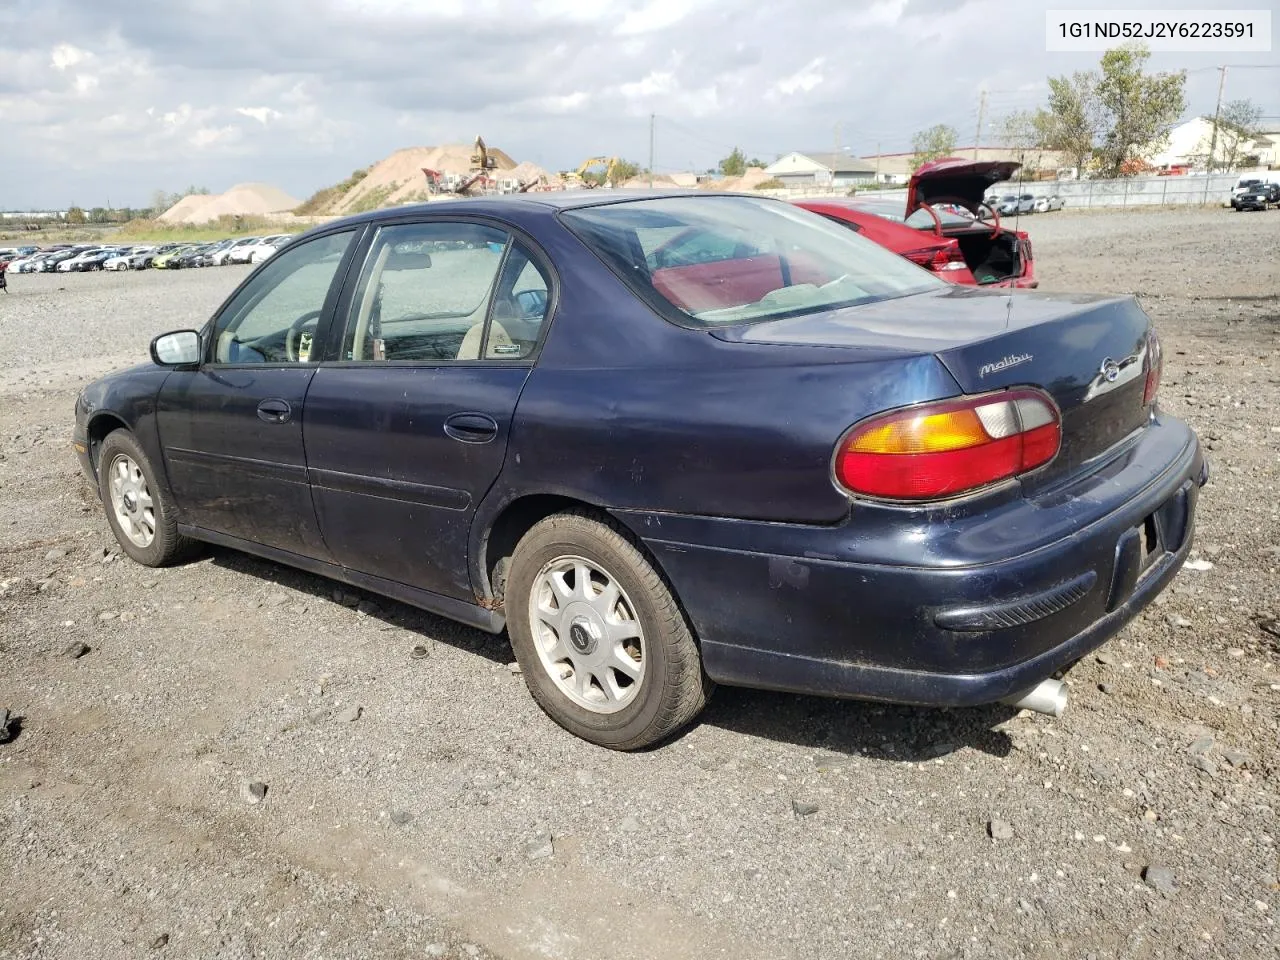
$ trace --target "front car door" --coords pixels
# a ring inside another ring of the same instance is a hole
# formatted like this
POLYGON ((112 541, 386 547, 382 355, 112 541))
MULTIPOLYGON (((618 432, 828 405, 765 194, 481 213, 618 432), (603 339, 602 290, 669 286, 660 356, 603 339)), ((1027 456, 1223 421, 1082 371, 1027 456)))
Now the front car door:
POLYGON ((173 371, 158 397, 158 424, 170 485, 184 522, 208 531, 315 558, 328 559, 311 501, 302 431, 306 397, 352 251, 356 230, 348 229, 310 239, 283 252, 250 278, 207 325, 204 335, 204 360, 198 369, 173 371))
POLYGON ((347 321, 335 351, 341 359, 320 366, 309 390, 304 425, 313 496, 324 538, 336 561, 353 570, 448 597, 474 602, 467 562, 469 527, 476 507, 501 471, 515 405, 531 368, 551 299, 551 270, 530 245, 502 228, 480 222, 436 220, 383 225, 370 237, 359 278, 338 309, 347 321))

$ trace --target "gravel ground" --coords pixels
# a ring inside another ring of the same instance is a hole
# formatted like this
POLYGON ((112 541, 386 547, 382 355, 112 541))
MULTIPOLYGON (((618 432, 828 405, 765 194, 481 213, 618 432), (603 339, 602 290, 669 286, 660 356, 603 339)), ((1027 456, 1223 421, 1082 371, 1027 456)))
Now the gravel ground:
POLYGON ((109 368, 142 360, 152 334, 201 322, 244 274, 241 269, 13 278, 0 317, 0 706, 21 718, 16 738, 0 746, 0 958, 198 957, 818 958, 1278 956, 1277 764, 1280 640, 1280 269, 1280 215, 1191 210, 1026 217, 1044 288, 1139 293, 1167 346, 1163 405, 1194 424, 1213 452, 1214 478, 1202 497, 1196 561, 1146 614, 1069 675, 1073 704, 1061 721, 999 709, 930 711, 719 689, 702 721, 675 743, 638 755, 616 755, 571 738, 543 716, 508 668, 507 643, 383 599, 350 596, 325 580, 223 550, 171 571, 146 570, 119 556, 93 494, 79 478, 68 440, 74 391, 109 368))

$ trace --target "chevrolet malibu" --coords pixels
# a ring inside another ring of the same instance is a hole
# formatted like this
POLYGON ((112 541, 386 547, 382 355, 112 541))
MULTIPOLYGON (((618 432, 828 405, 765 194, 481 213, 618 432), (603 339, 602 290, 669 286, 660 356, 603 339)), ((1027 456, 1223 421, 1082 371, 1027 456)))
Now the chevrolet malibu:
POLYGON ((1189 552, 1198 493, 1208 474, 1195 433, 1159 408, 1160 344, 1134 298, 997 291, 951 285, 839 225, 782 201, 734 195, 590 191, 471 199, 375 212, 327 225, 292 241, 251 274, 199 330, 175 330, 152 341, 150 362, 97 380, 77 397, 73 445, 125 553, 151 567, 178 562, 200 541, 258 554, 509 637, 532 696, 557 723, 587 740, 615 749, 641 748, 694 720, 717 684, 926 705, 1009 703, 1060 714, 1066 689, 1054 676, 1113 635, 1171 580, 1189 552))

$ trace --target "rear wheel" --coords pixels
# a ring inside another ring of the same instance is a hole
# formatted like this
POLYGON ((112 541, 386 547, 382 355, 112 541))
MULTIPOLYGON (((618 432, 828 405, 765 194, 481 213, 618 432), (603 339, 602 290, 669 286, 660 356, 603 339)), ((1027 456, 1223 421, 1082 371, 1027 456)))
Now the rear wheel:
POLYGON ((530 693, 549 716, 574 735, 610 749, 635 750, 656 742, 684 727, 702 710, 714 685, 704 675, 697 646, 682 612, 664 581, 629 537, 611 524, 584 513, 557 514, 535 525, 516 546, 505 591, 508 631, 530 693))
POLYGON ((195 550, 195 542, 177 532, 176 516, 172 504, 156 482, 156 474, 145 453, 132 435, 122 429, 110 433, 102 443, 98 466, 99 493, 106 508, 109 525, 122 548, 132 559, 146 566, 158 567, 172 564, 189 556, 195 550))

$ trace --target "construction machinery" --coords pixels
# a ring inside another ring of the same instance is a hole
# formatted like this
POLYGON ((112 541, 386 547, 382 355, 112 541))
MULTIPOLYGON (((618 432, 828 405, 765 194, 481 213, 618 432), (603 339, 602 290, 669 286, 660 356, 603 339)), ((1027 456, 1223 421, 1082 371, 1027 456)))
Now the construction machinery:
POLYGON ((478 135, 474 143, 475 152, 471 156, 471 168, 466 178, 452 188, 448 184, 448 177, 446 173, 428 168, 421 168, 427 180, 428 190, 432 193, 467 196, 474 188, 491 188, 494 184, 493 178, 489 176, 489 172, 497 168, 497 158, 490 155, 482 137, 478 135))
POLYGON ((593 188, 598 185, 592 181, 588 180, 584 176, 590 168, 603 164, 605 168, 603 177, 604 183, 610 186, 615 186, 614 179, 620 161, 618 157, 609 157, 599 156, 587 159, 575 171, 576 175, 582 182, 584 187, 593 188))

